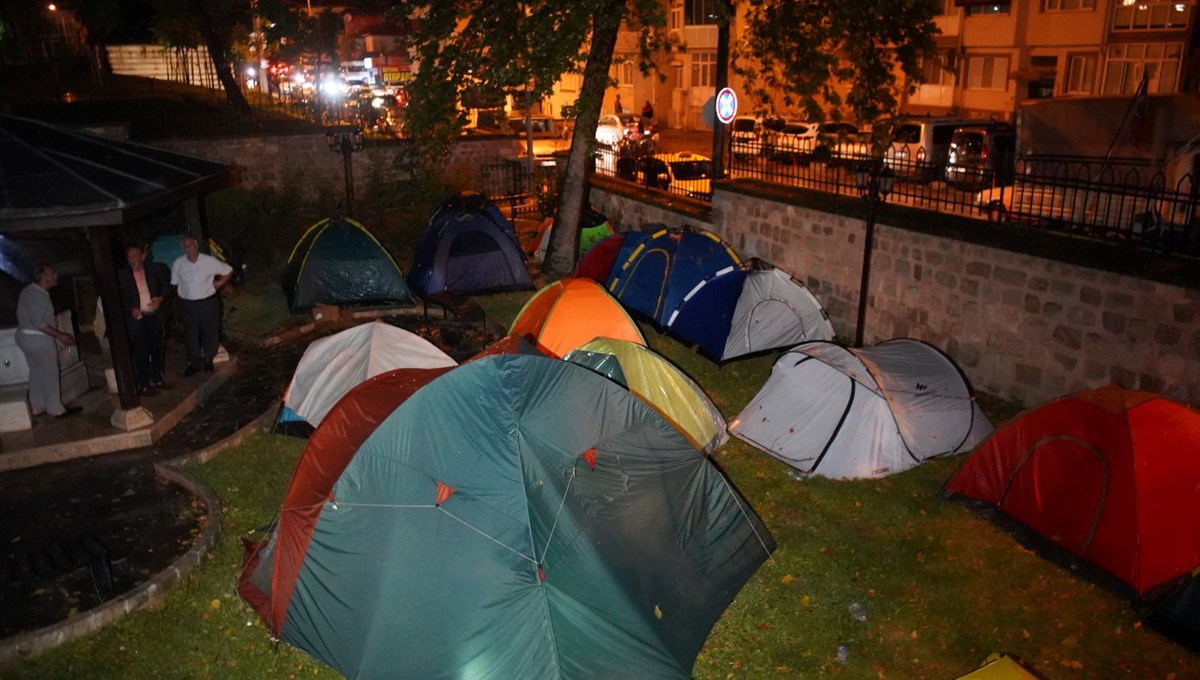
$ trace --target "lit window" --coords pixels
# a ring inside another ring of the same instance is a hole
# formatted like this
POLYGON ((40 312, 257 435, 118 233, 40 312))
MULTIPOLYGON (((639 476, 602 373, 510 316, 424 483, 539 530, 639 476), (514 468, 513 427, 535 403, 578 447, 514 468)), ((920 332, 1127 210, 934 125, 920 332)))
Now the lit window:
POLYGON ((1049 12, 1060 11, 1068 11, 1091 10, 1095 10, 1095 0, 1045 0, 1045 11, 1049 12))
POLYGON ((1177 90, 1182 50, 1182 43, 1150 43, 1146 44, 1126 44, 1114 45, 1109 48, 1105 70, 1103 95, 1131 95, 1138 89, 1144 71, 1148 75, 1149 93, 1173 93, 1177 90))
POLYGON ((1065 84, 1065 94, 1078 95, 1085 95, 1092 94, 1098 55, 1090 54, 1088 55, 1069 55, 1068 60, 1068 72, 1065 84))
POLYGON ((684 19, 686 25, 705 25, 718 23, 718 12, 719 0, 685 0, 684 5, 684 19))
POLYGON ((922 59, 921 64, 924 85, 945 86, 953 86, 955 82, 955 72, 956 67, 955 60, 956 52, 952 49, 939 51, 936 57, 922 59))
POLYGON ((1116 4, 1114 9, 1112 26, 1114 31, 1137 30, 1183 29, 1187 26, 1192 7, 1192 2, 1185 2, 1154 0, 1138 0, 1132 3, 1125 0, 1114 0, 1116 4))
POLYGON ((716 53, 711 51, 705 52, 695 52, 691 54, 691 87, 714 87, 716 80, 716 53))
POLYGON ((966 16, 994 14, 1008 14, 1010 11, 1010 3, 1005 2, 1003 3, 971 4, 966 6, 966 16))
POLYGON ((1008 81, 1008 67, 1009 61, 1008 57, 979 56, 981 57, 969 57, 967 67, 967 89, 988 90, 1006 90, 1008 81))

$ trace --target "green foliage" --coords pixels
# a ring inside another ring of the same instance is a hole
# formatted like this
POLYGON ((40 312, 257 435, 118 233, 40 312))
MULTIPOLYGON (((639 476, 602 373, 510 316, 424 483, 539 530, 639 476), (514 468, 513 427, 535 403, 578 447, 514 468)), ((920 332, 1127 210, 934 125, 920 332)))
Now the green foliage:
POLYGON ((903 74, 910 88, 921 81, 921 58, 934 54, 934 37, 938 31, 932 18, 940 13, 941 0, 864 0, 856 3, 836 0, 748 0, 745 31, 734 52, 734 69, 746 78, 747 86, 760 109, 771 110, 778 104, 801 107, 811 120, 824 120, 827 111, 839 115, 845 107, 860 121, 873 122, 898 110, 901 88, 896 74, 903 74))

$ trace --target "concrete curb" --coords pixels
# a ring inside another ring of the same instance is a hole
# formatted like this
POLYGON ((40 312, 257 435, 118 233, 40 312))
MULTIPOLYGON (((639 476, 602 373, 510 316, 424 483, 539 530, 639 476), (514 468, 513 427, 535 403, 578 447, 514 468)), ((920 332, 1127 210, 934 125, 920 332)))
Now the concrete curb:
POLYGON ((221 534, 221 502, 209 488, 183 472, 165 465, 155 465, 156 473, 160 478, 178 485, 204 501, 206 508, 206 521, 203 530, 186 553, 149 580, 114 599, 65 621, 9 638, 0 641, 0 668, 29 659, 69 640, 93 634, 127 614, 160 602, 174 586, 185 579, 202 561, 205 556, 217 542, 221 534))
POLYGON ((182 465, 209 461, 224 449, 233 447, 269 427, 278 415, 278 403, 235 433, 201 450, 181 455, 170 461, 155 464, 155 474, 164 481, 175 484, 204 502, 206 510, 204 528, 188 550, 165 569, 132 590, 66 621, 8 638, 0 641, 0 670, 32 658, 69 640, 93 634, 127 614, 157 604, 178 584, 190 575, 217 543, 221 535, 222 503, 212 490, 182 469, 182 465))

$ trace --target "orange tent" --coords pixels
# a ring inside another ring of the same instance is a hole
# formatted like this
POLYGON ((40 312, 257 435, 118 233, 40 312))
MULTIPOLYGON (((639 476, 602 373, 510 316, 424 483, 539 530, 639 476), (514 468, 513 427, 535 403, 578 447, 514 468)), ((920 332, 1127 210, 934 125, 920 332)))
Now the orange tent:
POLYGON ((1061 398, 1023 414, 983 442, 946 486, 949 492, 989 502, 1064 549, 1087 560, 1124 581, 1140 593, 1181 576, 1200 565, 1200 427, 1200 412, 1155 394, 1109 386, 1061 398))
POLYGON ((538 291, 524 306, 511 327, 510 333, 525 336, 534 341, 539 349, 556 358, 561 358, 574 349, 598 337, 606 337, 646 345, 645 341, 636 325, 617 301, 596 282, 590 279, 571 278, 555 282, 538 291))

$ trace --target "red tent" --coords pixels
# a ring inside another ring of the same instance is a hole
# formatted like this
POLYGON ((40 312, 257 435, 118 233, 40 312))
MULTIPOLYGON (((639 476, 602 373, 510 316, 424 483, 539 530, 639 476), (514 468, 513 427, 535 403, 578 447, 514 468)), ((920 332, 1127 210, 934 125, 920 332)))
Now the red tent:
POLYGON ((1158 395, 1110 386, 1061 398, 1025 413, 984 441, 947 485, 949 492, 989 502, 1069 552, 1087 559, 1143 593, 1200 565, 1200 413, 1158 395))

